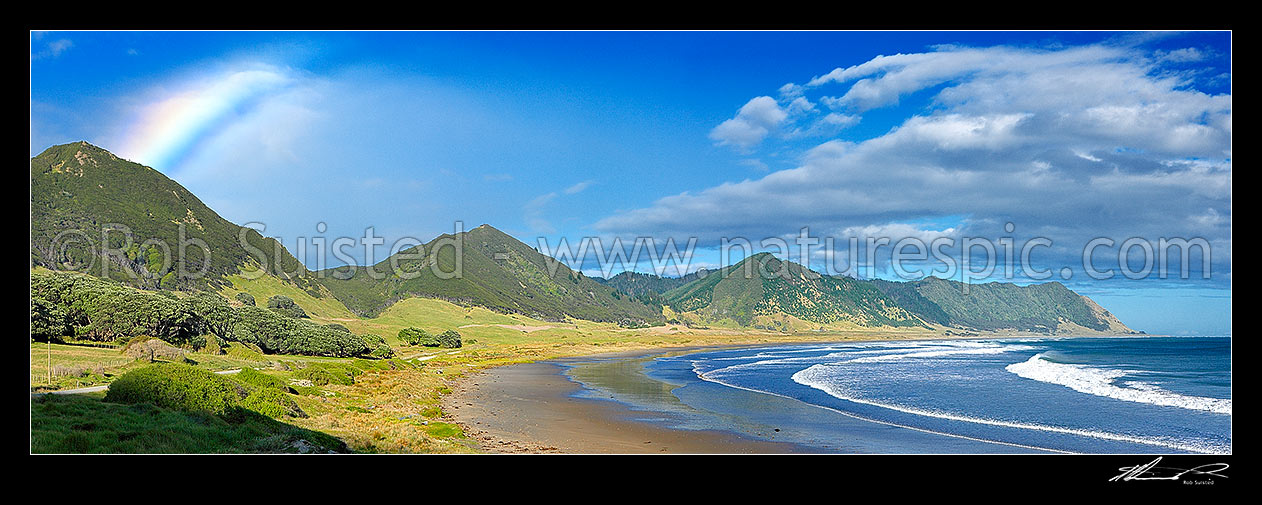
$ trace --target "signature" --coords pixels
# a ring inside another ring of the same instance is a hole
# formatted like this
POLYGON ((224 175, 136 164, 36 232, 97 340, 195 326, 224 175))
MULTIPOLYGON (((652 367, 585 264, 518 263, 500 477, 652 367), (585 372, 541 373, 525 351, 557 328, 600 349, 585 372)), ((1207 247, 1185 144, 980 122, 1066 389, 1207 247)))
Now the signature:
POLYGON ((1110 482, 1139 480, 1176 481, 1181 480, 1185 475, 1218 477, 1227 478, 1227 476, 1220 473, 1230 467, 1225 463, 1213 463, 1201 465, 1190 469, 1185 469, 1157 466, 1163 457, 1159 457, 1146 464, 1119 468, 1122 473, 1109 479, 1110 482))

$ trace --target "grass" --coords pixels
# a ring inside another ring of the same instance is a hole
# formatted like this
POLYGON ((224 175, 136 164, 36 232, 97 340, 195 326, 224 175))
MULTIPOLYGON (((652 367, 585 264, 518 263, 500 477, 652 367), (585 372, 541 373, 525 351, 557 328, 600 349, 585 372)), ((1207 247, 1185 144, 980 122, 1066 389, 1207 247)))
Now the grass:
MULTIPOLYGON (((120 352, 119 348, 108 348, 78 345, 37 343, 33 341, 30 345, 31 392, 37 392, 84 387, 111 383, 118 376, 146 363, 136 361, 120 352), (103 374, 90 373, 85 376, 56 376, 50 385, 48 378, 50 346, 52 366, 55 372, 80 368, 90 371, 98 367, 103 370, 103 374)), ((273 361, 285 357, 281 356, 266 356, 241 348, 239 352, 221 355, 193 352, 186 353, 186 357, 199 367, 211 371, 231 370, 246 367, 254 368, 271 366, 273 361)), ((234 343, 237 348, 241 345, 234 343)))
POLYGON ((302 440, 328 450, 345 451, 342 441, 325 434, 291 425, 262 416, 251 416, 233 423, 207 413, 192 413, 163 408, 146 403, 130 405, 102 401, 99 396, 76 395, 70 396, 48 395, 31 400, 31 453, 255 453, 300 452, 294 444, 302 440))
POLYGON ((107 373, 116 371, 132 362, 132 358, 121 354, 118 349, 72 345, 39 343, 32 342, 30 351, 31 377, 31 388, 40 387, 44 389, 62 389, 91 386, 109 381, 107 377, 95 374, 84 376, 66 376, 54 377, 51 385, 49 381, 50 358, 53 371, 59 372, 76 369, 88 370, 99 367, 107 373))
POLYGON ((226 278, 232 283, 219 292, 227 298, 235 302, 236 294, 244 292, 254 296, 256 306, 265 307, 269 298, 276 295, 283 295, 291 298, 312 318, 335 320, 339 318, 357 318, 345 306, 324 289, 319 288, 323 296, 318 298, 292 284, 270 275, 264 275, 256 279, 249 279, 242 275, 233 275, 226 278))
MULTIPOLYGON (((343 441, 350 451, 372 453, 473 453, 480 449, 443 410, 443 401, 457 381, 478 370, 489 367, 569 356, 658 348, 941 336, 928 330, 836 330, 796 334, 770 331, 723 329, 691 329, 678 324, 633 330, 591 321, 549 322, 431 299, 411 298, 398 302, 375 318, 357 318, 333 299, 313 298, 295 286, 274 280, 233 283, 262 301, 275 293, 292 297, 316 322, 344 324, 353 332, 381 335, 395 348, 398 357, 388 360, 262 355, 234 343, 225 355, 188 354, 201 369, 257 368, 261 377, 247 377, 249 383, 286 384, 299 394, 287 394, 307 417, 283 419, 282 427, 256 420, 252 426, 227 425, 188 414, 143 410, 153 421, 136 421, 138 407, 109 404, 93 398, 38 400, 33 403, 33 445, 45 452, 87 447, 89 451, 120 452, 291 452, 292 430, 302 430, 302 438, 316 432, 343 441), (469 344, 457 350, 402 346, 396 337, 399 330, 412 325, 433 333, 455 328, 469 344), (128 441, 151 434, 155 439, 128 444, 84 434, 88 441, 62 440, 92 416, 109 425, 112 436, 122 433, 129 422, 142 422, 128 441), (306 386, 293 383, 318 371, 353 379, 306 386), (154 423, 164 426, 165 430, 142 431, 154 423), (201 426, 190 431, 180 423, 201 426), (78 421, 61 420, 62 415, 78 421)), ((54 363, 108 363, 107 374, 135 367, 113 349, 54 345, 54 363)), ((32 374, 38 370, 43 344, 32 344, 32 374)))

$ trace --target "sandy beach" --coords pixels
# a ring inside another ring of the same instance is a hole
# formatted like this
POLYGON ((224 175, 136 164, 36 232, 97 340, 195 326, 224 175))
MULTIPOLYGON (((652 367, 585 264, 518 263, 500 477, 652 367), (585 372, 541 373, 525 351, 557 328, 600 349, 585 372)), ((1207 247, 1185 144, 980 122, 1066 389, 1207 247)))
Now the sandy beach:
MULTIPOLYGON (((768 453, 918 454, 1057 453, 1026 445, 993 441, 877 421, 790 398, 697 380, 681 355, 735 351, 744 347, 763 348, 765 344, 651 349, 572 357, 487 368, 449 384, 452 392, 443 399, 444 421, 459 424, 466 434, 477 441, 481 450, 490 453, 555 453, 578 454, 625 453, 751 454, 768 453), (655 378, 645 374, 650 362, 657 368, 655 378), (675 362, 663 369, 663 360, 675 362)), ((910 344, 921 339, 899 339, 910 344)), ((930 339, 943 342, 958 339, 930 339)))
MULTIPOLYGON (((444 400, 444 409, 469 435, 477 440, 484 451, 492 453, 584 453, 632 454, 647 453, 717 454, 792 453, 809 451, 793 444, 758 440, 728 432, 701 430, 676 430, 633 420, 635 413, 620 403, 572 396, 582 388, 563 374, 561 365, 554 362, 537 362, 491 368, 467 377, 452 387, 453 393, 444 400)), ((658 355, 667 350, 649 352, 624 353, 621 358, 658 355)))

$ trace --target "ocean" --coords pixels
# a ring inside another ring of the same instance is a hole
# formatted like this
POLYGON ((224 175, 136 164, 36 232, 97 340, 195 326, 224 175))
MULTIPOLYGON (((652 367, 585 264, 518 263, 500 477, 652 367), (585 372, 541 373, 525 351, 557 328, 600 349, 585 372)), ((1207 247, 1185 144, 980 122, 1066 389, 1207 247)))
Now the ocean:
POLYGON ((1102 338, 1041 338, 863 342, 791 345, 717 350, 630 360, 574 360, 566 364, 568 376, 583 386, 580 396, 617 401, 629 407, 635 421, 661 423, 677 429, 722 430, 756 438, 795 444, 806 452, 951 454, 956 453, 1231 453, 1231 342, 1229 337, 1106 337, 1102 338))

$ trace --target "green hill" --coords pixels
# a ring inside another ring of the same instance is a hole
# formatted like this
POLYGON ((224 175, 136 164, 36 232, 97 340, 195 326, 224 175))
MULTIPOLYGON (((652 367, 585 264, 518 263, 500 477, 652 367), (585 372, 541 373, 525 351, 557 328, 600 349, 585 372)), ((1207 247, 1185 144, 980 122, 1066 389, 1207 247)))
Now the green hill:
MULTIPOLYGON (((1082 333, 1087 332, 1136 333, 1098 304, 1056 282, 1024 286, 995 282, 970 286, 966 295, 961 283, 932 277, 913 282, 896 282, 821 275, 793 262, 780 260, 767 253, 761 253, 735 265, 670 290, 663 295, 667 305, 677 313, 698 315, 703 323, 761 327, 801 329, 804 324, 825 327, 838 324, 865 327, 939 326, 974 331, 995 331, 1012 330, 1042 333, 1082 333)), ((635 277, 635 286, 656 286, 663 282, 635 277)))
POLYGON ((419 248, 407 249, 371 267, 350 266, 311 273, 278 242, 223 219, 184 187, 152 168, 131 162, 84 142, 53 146, 31 159, 31 264, 57 270, 83 270, 101 277, 104 264, 111 279, 145 289, 234 291, 240 275, 267 265, 267 278, 330 302, 317 312, 326 315, 342 313, 341 304, 359 316, 374 317, 399 300, 411 297, 431 298, 549 321, 580 319, 636 327, 665 323, 664 306, 674 315, 704 325, 800 330, 833 327, 948 327, 972 330, 1015 330, 1052 333, 1100 332, 1131 333, 1118 319, 1091 300, 1054 282, 1027 286, 999 283, 971 285, 967 296, 958 282, 932 278, 907 283, 822 275, 764 252, 718 271, 700 271, 677 279, 626 271, 609 279, 588 278, 487 224, 461 234, 459 263, 453 246, 435 247, 456 237, 445 234, 419 248), (192 245, 179 256, 180 240, 206 243, 212 254, 192 245), (195 280, 178 274, 205 270, 206 276, 195 280), (451 279, 441 273, 455 271, 458 262, 461 274, 451 279), (104 228, 127 230, 110 232, 102 238, 104 228))
POLYGON ((844 277, 823 276, 793 262, 780 260, 768 253, 760 253, 731 266, 665 293, 666 301, 675 312, 693 312, 712 322, 731 321, 740 326, 758 326, 759 316, 774 318, 784 315, 806 322, 828 325, 839 323, 865 327, 888 326, 923 326, 922 321, 903 309, 871 283, 844 277))
POLYGON ((592 277, 592 280, 615 289, 625 294, 633 296, 640 296, 660 299, 660 295, 696 280, 711 273, 704 268, 695 272, 679 277, 664 277, 651 274, 629 271, 625 271, 606 279, 602 277, 592 277))
POLYGON ((152 168, 119 158, 106 150, 84 142, 53 146, 31 159, 31 264, 57 270, 79 269, 74 265, 90 265, 86 272, 100 277, 107 262, 109 278, 140 287, 184 289, 229 285, 225 277, 265 263, 273 275, 293 281, 308 290, 316 287, 307 270, 276 241, 225 220, 178 183, 152 168), (186 246, 184 257, 180 258, 181 226, 185 241, 200 240, 210 248, 209 256, 198 246, 186 246), (124 232, 111 232, 102 240, 104 227, 130 231, 130 244, 124 232), (193 279, 178 274, 183 272, 206 272, 205 278, 193 279), (103 253, 102 244, 114 252, 103 253))
POLYGON ((462 234, 461 268, 459 277, 443 279, 439 273, 456 272, 456 250, 451 246, 434 247, 456 237, 447 233, 420 247, 423 258, 406 258, 418 254, 417 248, 407 249, 373 266, 373 271, 385 275, 375 280, 365 267, 346 266, 318 272, 324 285, 351 310, 363 316, 375 316, 398 300, 413 296, 443 299, 457 304, 482 306, 496 311, 521 314, 544 320, 555 321, 572 318, 637 326, 664 322, 660 305, 628 296, 557 263, 554 273, 550 273, 550 258, 499 230, 485 224, 462 234), (391 261, 398 261, 398 272, 392 272, 391 261))
POLYGON ((1074 292, 1058 282, 1022 286, 998 282, 970 285, 966 295, 960 282, 929 277, 918 281, 908 282, 872 281, 876 287, 909 311, 926 321, 947 326, 979 330, 1012 329, 1045 333, 1076 332, 1083 328, 1100 332, 1135 333, 1114 316, 1090 299, 1074 292))

